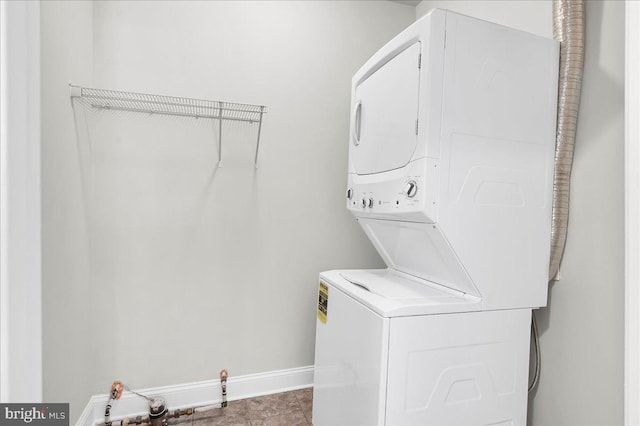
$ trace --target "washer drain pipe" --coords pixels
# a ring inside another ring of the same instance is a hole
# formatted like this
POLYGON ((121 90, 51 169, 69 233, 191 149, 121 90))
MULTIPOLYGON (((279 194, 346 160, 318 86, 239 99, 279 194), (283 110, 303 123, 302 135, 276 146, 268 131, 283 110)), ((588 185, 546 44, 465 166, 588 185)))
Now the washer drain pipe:
POLYGON ((584 0, 554 0, 553 5, 553 37, 560 42, 560 68, 558 94, 557 125, 552 208, 551 249, 549 275, 549 281, 558 279, 558 273, 566 242, 569 214, 569 191, 581 90, 584 63, 585 41, 585 26, 586 8, 584 0))

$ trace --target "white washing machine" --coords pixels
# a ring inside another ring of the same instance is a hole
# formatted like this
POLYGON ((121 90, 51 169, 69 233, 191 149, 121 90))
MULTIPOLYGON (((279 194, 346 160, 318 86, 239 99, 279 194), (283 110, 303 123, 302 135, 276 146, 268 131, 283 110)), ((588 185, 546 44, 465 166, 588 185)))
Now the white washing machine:
POLYGON ((314 425, 483 425, 495 424, 514 425, 526 423, 530 309, 479 311, 479 302, 472 298, 424 284, 414 279, 384 271, 331 271, 321 274, 320 281, 327 304, 324 317, 317 329, 317 345, 315 364, 313 420, 314 425))
POLYGON ((531 309, 546 305, 550 240, 559 46, 558 42, 444 10, 434 10, 398 35, 371 58, 353 77, 351 131, 349 146, 347 205, 389 268, 385 270, 324 271, 320 276, 315 362, 313 425, 525 425, 531 309))

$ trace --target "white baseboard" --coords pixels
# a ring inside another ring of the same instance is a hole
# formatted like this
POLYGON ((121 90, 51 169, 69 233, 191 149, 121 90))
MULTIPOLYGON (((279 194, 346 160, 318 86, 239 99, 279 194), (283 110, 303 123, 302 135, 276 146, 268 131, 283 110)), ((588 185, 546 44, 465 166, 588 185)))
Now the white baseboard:
MULTIPOLYGON (((227 396, 229 401, 306 388, 313 385, 313 366, 303 367, 234 377, 230 374, 227 383, 227 396)), ((220 379, 144 389, 135 389, 135 391, 148 396, 160 396, 165 399, 168 408, 172 410, 202 405, 217 404, 221 403, 221 392, 220 379)), ((148 405, 145 400, 129 392, 125 391, 120 399, 112 402, 111 420, 116 420, 128 417, 143 416, 148 414, 148 405)), ((76 424, 78 426, 91 426, 104 421, 104 412, 109 397, 107 393, 92 396, 76 424)))

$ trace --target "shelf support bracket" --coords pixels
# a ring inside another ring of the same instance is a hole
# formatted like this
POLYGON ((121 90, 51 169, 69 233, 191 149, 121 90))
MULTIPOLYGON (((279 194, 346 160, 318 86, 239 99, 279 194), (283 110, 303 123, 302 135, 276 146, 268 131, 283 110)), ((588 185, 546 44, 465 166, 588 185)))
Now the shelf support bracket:
POLYGON ((219 101, 218 103, 219 105, 219 117, 218 124, 219 122, 218 137, 218 168, 222 167, 222 121, 223 107, 223 103, 219 101))
POLYGON ((261 132, 262 122, 264 111, 264 106, 260 106, 259 121, 258 131, 257 135, 256 148, 254 164, 255 169, 259 168, 258 167, 258 157, 260 140, 261 132))

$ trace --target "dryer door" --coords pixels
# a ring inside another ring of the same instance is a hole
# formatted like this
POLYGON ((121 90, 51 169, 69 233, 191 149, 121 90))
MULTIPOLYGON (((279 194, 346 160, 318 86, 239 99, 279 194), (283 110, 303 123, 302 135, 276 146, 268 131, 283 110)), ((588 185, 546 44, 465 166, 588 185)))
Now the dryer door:
POLYGON ((417 136, 418 101, 420 81, 420 60, 421 42, 416 42, 386 62, 364 80, 356 83, 353 115, 351 122, 352 133, 350 146, 352 163, 356 173, 360 175, 377 173, 400 168, 409 163, 416 148, 417 136))

